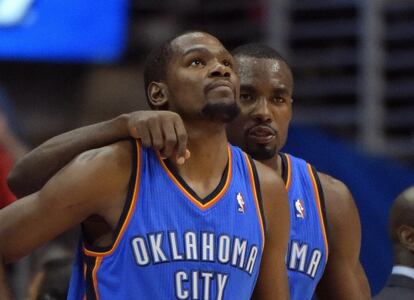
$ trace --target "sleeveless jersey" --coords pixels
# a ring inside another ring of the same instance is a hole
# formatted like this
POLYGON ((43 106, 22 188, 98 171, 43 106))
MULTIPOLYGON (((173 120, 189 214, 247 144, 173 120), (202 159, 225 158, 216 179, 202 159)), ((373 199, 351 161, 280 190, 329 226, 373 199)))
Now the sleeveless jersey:
POLYGON ((142 300, 197 299, 250 299, 257 279, 264 243, 264 231, 262 217, 260 194, 255 168, 249 157, 236 147, 228 146, 229 161, 220 183, 214 192, 202 201, 185 183, 152 149, 143 148, 137 143, 133 142, 136 154, 136 170, 132 176, 130 185, 131 191, 118 227, 116 239, 112 246, 106 249, 95 249, 84 241, 76 260, 72 275, 68 299, 138 299, 142 300))
POLYGON ((317 173, 312 166, 303 160, 287 154, 280 154, 282 158, 283 168, 282 177, 284 178, 288 194, 290 205, 291 230, 286 261, 291 299, 298 300, 303 300, 312 299, 316 287, 324 271, 328 256, 328 247, 325 227, 325 213, 323 195, 319 179, 317 173))

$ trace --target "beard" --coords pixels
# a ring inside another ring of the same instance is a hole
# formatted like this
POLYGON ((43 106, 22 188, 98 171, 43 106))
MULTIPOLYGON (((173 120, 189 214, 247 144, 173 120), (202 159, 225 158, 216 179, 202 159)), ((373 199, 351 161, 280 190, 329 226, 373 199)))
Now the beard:
POLYGON ((275 156, 278 151, 276 146, 272 147, 268 147, 264 145, 247 143, 244 148, 246 149, 242 149, 255 159, 261 161, 271 159, 275 156))
POLYGON ((201 116, 210 120, 219 121, 219 122, 228 123, 235 119, 240 113, 240 109, 236 102, 228 104, 229 103, 207 103, 202 109, 200 113, 201 116))

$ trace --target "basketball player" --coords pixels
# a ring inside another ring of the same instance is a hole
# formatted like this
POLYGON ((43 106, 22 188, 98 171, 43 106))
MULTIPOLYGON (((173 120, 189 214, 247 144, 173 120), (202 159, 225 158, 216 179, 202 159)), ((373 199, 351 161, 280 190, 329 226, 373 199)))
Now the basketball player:
POLYGON ((142 147, 137 141, 122 141, 81 154, 55 175, 41 190, 22 199, 0 211, 0 257, 6 263, 17 259, 74 225, 83 224, 83 245, 71 281, 69 299, 189 299, 250 299, 258 277, 254 296, 260 299, 288 299, 286 270, 284 264, 289 226, 288 201, 283 182, 276 172, 259 163, 255 163, 237 148, 228 145, 224 125, 238 114, 239 80, 233 69, 233 58, 215 37, 204 33, 193 32, 182 35, 167 43, 149 59, 147 66, 147 94, 150 102, 155 108, 166 107, 180 115, 186 127, 191 158, 182 166, 173 160, 163 161, 154 150, 142 147), (262 197, 265 214, 260 211, 262 197))
POLYGON ((288 270, 291 299, 311 299, 315 289, 319 299, 370 299, 370 291, 368 282, 359 260, 361 232, 359 217, 351 194, 345 184, 326 174, 319 173, 304 160, 280 152, 286 142, 292 110, 293 77, 289 65, 274 49, 261 44, 248 44, 235 49, 232 53, 238 63, 240 80, 240 106, 242 112, 238 118, 227 126, 230 141, 240 146, 252 156, 279 172, 284 178, 290 201, 291 227, 290 239, 286 263, 288 270))
POLYGON ((407 300, 414 299, 414 186, 411 186, 402 192, 395 200, 390 210, 389 227, 389 233, 393 243, 394 263, 391 273, 386 284, 380 292, 373 298, 376 300, 407 300))
MULTIPOLYGON (((359 218, 351 193, 344 184, 328 175, 317 172, 314 168, 301 159, 280 152, 286 142, 292 111, 293 78, 290 68, 286 62, 275 50, 263 45, 252 44, 239 47, 232 52, 237 63, 241 84, 240 106, 242 111, 239 118, 227 125, 230 142, 240 146, 256 159, 260 160, 283 175, 289 193, 291 232, 287 261, 291 299, 311 299, 316 290, 320 299, 369 299, 370 291, 366 277, 359 260, 361 232, 359 218)), ((163 155, 167 157, 172 156, 182 163, 185 159, 186 134, 178 115, 164 111, 141 111, 118 117, 113 120, 78 129, 54 138, 29 154, 17 167, 15 175, 16 188, 22 186, 23 175, 34 169, 37 175, 31 182, 39 187, 46 181, 48 177, 60 168, 56 163, 65 164, 56 158, 64 156, 67 162, 75 155, 90 148, 101 146, 129 135, 142 139, 143 143, 162 151, 163 155), (163 128, 175 128, 177 133, 168 132, 163 128)))

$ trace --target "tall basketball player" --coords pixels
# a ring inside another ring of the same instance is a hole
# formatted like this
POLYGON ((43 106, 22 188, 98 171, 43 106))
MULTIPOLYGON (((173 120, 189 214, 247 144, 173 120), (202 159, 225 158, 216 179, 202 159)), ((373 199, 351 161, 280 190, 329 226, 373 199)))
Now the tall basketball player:
POLYGON ((268 167, 254 162, 240 150, 228 144, 224 125, 238 114, 239 80, 233 69, 233 58, 216 38, 204 33, 194 32, 182 35, 167 43, 150 57, 147 66, 147 95, 154 108, 167 107, 181 116, 188 134, 188 147, 192 157, 182 166, 173 160, 165 161, 152 149, 144 148, 136 141, 123 141, 81 154, 54 176, 41 190, 22 199, 0 211, 0 256, 5 263, 15 260, 74 225, 83 223, 83 238, 71 284, 69 299, 227 299, 250 299, 258 277, 254 296, 263 299, 288 299, 286 270, 284 264, 289 228, 288 202, 282 179, 268 167))

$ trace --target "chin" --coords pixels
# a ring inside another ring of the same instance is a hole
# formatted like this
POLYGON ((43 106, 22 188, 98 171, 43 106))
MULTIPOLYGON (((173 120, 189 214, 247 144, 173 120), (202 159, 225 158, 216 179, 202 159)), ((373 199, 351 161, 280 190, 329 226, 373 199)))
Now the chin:
POLYGON ((224 100, 217 100, 213 102, 210 102, 205 105, 201 111, 201 115, 206 118, 216 121, 222 122, 224 123, 228 123, 234 120, 240 113, 240 109, 235 100, 226 99, 224 100))
POLYGON ((247 145, 245 151, 255 159, 260 161, 261 160, 265 160, 272 159, 277 153, 277 147, 270 147, 263 145, 256 144, 252 145, 247 145))

